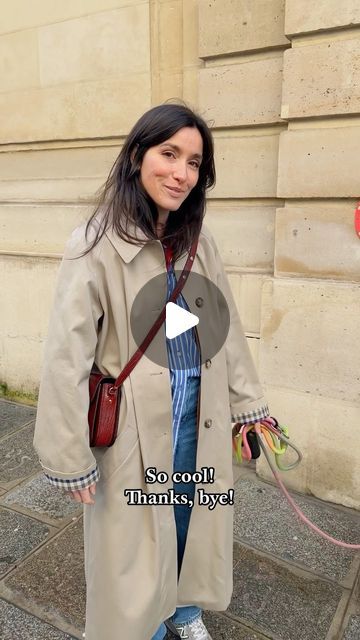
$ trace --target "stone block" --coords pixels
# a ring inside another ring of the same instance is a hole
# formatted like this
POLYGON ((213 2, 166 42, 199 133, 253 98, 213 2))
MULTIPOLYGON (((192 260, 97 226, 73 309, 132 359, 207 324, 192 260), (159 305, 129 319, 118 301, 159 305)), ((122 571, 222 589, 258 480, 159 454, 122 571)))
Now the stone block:
POLYGON ((34 640, 35 637, 38 640, 77 640, 73 637, 40 620, 36 617, 25 611, 4 600, 0 599, 0 617, 2 625, 1 630, 2 640, 34 640))
POLYGON ((60 261, 48 259, 0 256, 0 262, 4 280, 1 330, 0 335, 2 346, 1 377, 11 387, 18 389, 24 388, 28 392, 36 392, 39 382, 43 343, 47 332, 50 311, 57 271, 60 261))
POLYGON ((263 555, 235 544, 234 589, 231 603, 228 609, 229 613, 245 621, 248 626, 253 626, 267 637, 284 639, 311 640, 324 640, 341 599, 343 592, 337 584, 282 565, 263 555), (285 606, 288 615, 283 615, 285 606))
POLYGON ((50 524, 58 526, 64 523, 62 521, 68 520, 77 515, 81 512, 82 506, 56 487, 52 486, 46 479, 43 473, 9 492, 1 501, 3 505, 14 505, 17 510, 29 515, 35 514, 50 524))
POLYGON ((343 638, 343 640, 356 640, 359 638, 360 634, 360 615, 356 616, 351 616, 343 638))
POLYGON ((82 520, 79 520, 64 530, 19 567, 16 572, 5 579, 4 583, 8 600, 16 600, 20 605, 24 601, 37 611, 37 615, 45 622, 52 623, 54 619, 59 620, 63 626, 71 624, 79 634, 83 631, 85 612, 85 582, 83 562, 83 541, 82 520))
POLYGON ((29 151, 5 152, 0 154, 0 175, 2 180, 38 180, 61 179, 66 178, 77 179, 98 177, 102 179, 107 176, 115 159, 121 150, 121 143, 108 146, 98 146, 90 147, 42 149, 29 151))
POLYGON ((228 198, 275 197, 278 166, 279 133, 268 135, 255 134, 253 131, 252 135, 242 135, 231 136, 215 133, 215 159, 217 171, 217 186, 210 192, 209 197, 228 198))
POLYGON ((258 336, 260 331, 261 303, 261 294, 263 282, 263 276, 252 274, 244 274, 234 273, 227 271, 229 281, 238 311, 246 334, 258 336))
POLYGON ((0 242, 0 250, 7 252, 21 252, 53 254, 62 254, 65 243, 74 228, 90 217, 93 208, 83 205, 20 205, 0 205, 0 214, 2 222, 2 232, 0 242))
POLYGON ((289 42, 284 34, 285 0, 259 0, 255 3, 251 0, 214 0, 210 3, 206 0, 200 0, 199 7, 199 23, 200 27, 199 40, 199 57, 204 58, 230 53, 264 49, 273 47, 286 46, 289 42))
POLYGON ((359 240, 354 230, 354 205, 345 203, 341 205, 333 203, 327 206, 319 205, 288 206, 277 210, 276 219, 275 276, 290 276, 324 278, 359 281, 360 247, 359 240))
POLYGON ((275 231, 275 208, 267 206, 222 206, 211 202, 208 207, 205 222, 215 237, 223 262, 228 267, 237 267, 243 269, 250 269, 266 273, 272 272, 273 268, 274 243, 275 231))
POLYGON ((360 6, 357 0, 344 0, 340 3, 336 0, 320 0, 315 4, 310 0, 286 0, 285 31, 286 35, 305 33, 316 31, 322 31, 335 28, 355 26, 360 24, 360 6))
MULTIPOLYGON (((74 83, 106 78, 114 78, 149 72, 150 66, 149 17, 148 4, 133 4, 116 10, 104 12, 45 26, 38 29, 40 75, 42 87, 67 83, 74 83)), ((99 95, 97 100, 102 101, 99 95)))
POLYGON ((287 119, 334 115, 355 114, 360 113, 360 39, 350 39, 312 44, 291 49, 284 53, 284 77, 281 116, 287 119))
POLYGON ((213 611, 204 611, 203 618, 204 622, 212 638, 216 638, 216 640, 267 640, 263 635, 250 629, 246 626, 233 619, 213 611))
POLYGON ((183 76, 182 72, 162 71, 158 74, 152 74, 152 92, 155 104, 160 104, 169 99, 169 95, 173 97, 181 96, 183 92, 183 76))
POLYGON ((184 68, 182 76, 182 92, 183 98, 186 102, 188 104, 196 109, 199 102, 199 74, 197 66, 189 66, 184 68))
POLYGON ((2 578, 7 572, 16 567, 20 560, 32 551, 44 541, 51 531, 48 526, 24 515, 0 507, 0 525, 2 542, 1 543, 0 574, 2 578))
POLYGON ((0 199, 3 201, 9 201, 13 203, 38 203, 59 202, 62 204, 67 202, 71 203, 78 202, 94 204, 95 200, 95 193, 103 184, 106 178, 84 178, 64 178, 49 180, 36 179, 30 180, 0 180, 0 199))
POLYGON ((174 69, 181 70, 183 61, 182 54, 183 49, 182 18, 182 0, 171 0, 164 3, 158 3, 159 7, 159 11, 158 34, 157 32, 159 51, 159 70, 165 70, 174 69))
MULTIPOLYGON (((74 0, 70 3, 44 3, 43 0, 35 0, 30 4, 25 0, 17 0, 6 5, 2 12, 2 17, 0 29, 0 33, 5 33, 23 30, 42 25, 66 21, 76 17, 84 16, 95 13, 106 11, 110 11, 129 4, 129 0, 74 0)), ((141 4, 144 0, 132 0, 132 4, 141 4)))
MULTIPOLYGON (((352 550, 339 547, 317 535, 298 518, 277 485, 273 487, 255 478, 250 479, 242 478, 235 489, 235 512, 234 533, 236 538, 243 543, 256 548, 305 569, 341 584, 345 587, 352 588, 358 565, 352 550)), ((352 511, 345 512, 315 500, 292 494, 291 496, 307 518, 329 534, 336 538, 357 542, 360 515, 352 511)), ((286 473, 281 473, 282 479, 286 483, 286 473)), ((270 455, 275 465, 274 457, 268 448, 270 455)))
POLYGON ((215 127, 240 126, 280 122, 282 71, 282 55, 277 54, 273 57, 245 62, 244 63, 199 69, 199 86, 200 108, 206 119, 213 121, 215 127))
POLYGON ((135 122, 151 105, 150 73, 123 74, 118 78, 110 78, 58 85, 39 89, 32 89, 0 94, 0 110, 2 121, 0 144, 44 140, 57 140, 126 135, 135 122))
POLYGON ((360 376, 358 372, 358 364, 360 357, 359 322, 360 314, 360 290, 358 284, 287 279, 283 278, 274 280, 267 278, 263 285, 260 361, 263 382, 273 385, 356 405, 360 399, 360 376))
POLYGON ((30 424, 22 429, 6 437, 1 440, 0 478, 0 486, 6 489, 10 489, 23 480, 41 470, 38 457, 33 447, 33 441, 34 425, 30 424))
POLYGON ((6 284, 4 295, 6 302, 2 309, 2 323, 3 331, 7 330, 11 338, 23 336, 37 336, 37 341, 41 342, 47 330, 48 322, 48 309, 52 300, 57 271, 60 264, 60 260, 25 257, 0 256, 0 261, 2 265, 2 270, 6 278, 6 284), (34 309, 34 314, 30 313, 31 309, 34 309))
POLYGON ((360 636, 360 576, 358 576, 358 579, 354 589, 353 589, 350 600, 343 623, 343 627, 342 629, 344 632, 343 637, 342 635, 343 640, 357 640, 360 636))
MULTIPOLYGON (((360 402, 354 406, 341 402, 319 398, 314 406, 314 425, 308 462, 307 483, 309 491, 314 495, 324 500, 337 503, 360 510, 360 460, 358 454, 360 443, 360 436, 358 428, 360 417, 360 402)), ((353 536, 351 540, 345 538, 345 542, 359 543, 353 536)), ((359 532, 360 517, 359 513, 357 524, 359 532)))
POLYGON ((280 136, 277 195, 281 198, 357 198, 359 194, 358 155, 360 143, 360 126, 352 126, 347 127, 294 130, 282 132, 280 136))
POLYGON ((35 419, 36 412, 36 408, 30 406, 12 402, 5 400, 0 400, 0 438, 11 433, 17 429, 20 428, 31 421, 35 419))
POLYGON ((115 160, 121 149, 121 142, 116 145, 55 149, 46 149, 0 154, 0 198, 5 201, 20 202, 69 202, 73 203, 78 200, 93 199, 96 191, 104 182, 115 160))
POLYGON ((35 30, 29 30, 0 36, 0 74, 1 80, 0 93, 14 91, 39 86, 39 76, 38 47, 37 34, 35 30))
POLYGON ((188 0, 182 3, 182 19, 183 31, 182 35, 183 41, 183 50, 182 52, 184 68, 191 66, 199 67, 200 62, 198 57, 199 43, 199 4, 198 0, 188 0))

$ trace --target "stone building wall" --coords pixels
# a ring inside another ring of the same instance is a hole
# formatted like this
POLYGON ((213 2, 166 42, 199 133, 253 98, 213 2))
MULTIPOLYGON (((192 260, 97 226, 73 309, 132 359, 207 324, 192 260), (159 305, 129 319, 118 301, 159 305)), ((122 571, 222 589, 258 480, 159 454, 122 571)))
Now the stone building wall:
MULTIPOLYGON (((76 0, 59 3, 17 0, 3 4, 0 28, 0 260, 2 272, 2 320, 0 330, 0 378, 11 389, 36 394, 54 282, 64 243, 71 230, 90 213, 94 192, 104 181, 130 127, 144 110, 169 98, 183 98, 212 122, 216 147, 217 185, 210 195, 206 222, 216 236, 273 415, 286 424, 306 457, 300 468, 286 475, 287 485, 335 502, 360 508, 360 375, 359 371, 360 341, 360 243, 353 230, 353 213, 360 190, 358 151, 360 147, 360 6, 357 0, 248 0, 76 0)), ((270 476, 262 460, 258 465, 260 475, 270 476)))

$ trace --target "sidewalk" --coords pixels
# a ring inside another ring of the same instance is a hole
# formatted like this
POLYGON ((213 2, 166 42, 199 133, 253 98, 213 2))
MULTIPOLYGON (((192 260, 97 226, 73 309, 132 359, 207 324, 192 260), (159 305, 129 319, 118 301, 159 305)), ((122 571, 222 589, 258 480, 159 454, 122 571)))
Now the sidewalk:
MULTIPOLYGON (((334 546, 314 534, 300 523, 277 488, 259 480, 251 466, 235 467, 234 584, 233 598, 227 611, 223 613, 204 612, 204 619, 214 640, 360 640, 360 554, 334 546)), ((84 625, 85 591, 82 542, 82 508, 44 481, 32 443, 36 409, 0 399, 0 640, 66 640, 81 639, 84 625)), ((331 535, 348 542, 360 543, 360 513, 297 494, 294 498, 308 517, 331 535)))

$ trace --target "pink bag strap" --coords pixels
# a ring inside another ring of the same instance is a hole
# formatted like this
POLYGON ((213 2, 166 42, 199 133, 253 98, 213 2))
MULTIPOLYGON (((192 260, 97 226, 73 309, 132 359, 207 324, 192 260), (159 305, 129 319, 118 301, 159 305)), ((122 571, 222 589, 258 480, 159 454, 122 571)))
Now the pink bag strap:
POLYGON ((174 302, 180 293, 185 284, 191 270, 196 253, 198 242, 198 236, 192 244, 185 264, 176 287, 167 302, 164 306, 157 319, 145 338, 138 349, 131 358, 119 375, 114 384, 116 388, 120 387, 123 382, 131 372, 144 353, 165 320, 166 314, 166 304, 169 302, 174 302))

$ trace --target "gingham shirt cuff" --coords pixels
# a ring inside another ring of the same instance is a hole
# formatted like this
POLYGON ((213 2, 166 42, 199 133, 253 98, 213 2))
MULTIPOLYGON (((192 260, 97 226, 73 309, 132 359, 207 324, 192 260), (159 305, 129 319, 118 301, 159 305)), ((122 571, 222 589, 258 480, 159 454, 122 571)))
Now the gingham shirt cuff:
POLYGON ((50 484, 56 487, 69 491, 85 489, 100 479, 100 471, 97 465, 96 468, 86 475, 78 478, 70 479, 65 479, 61 478, 53 477, 44 472, 45 477, 50 484))
POLYGON ((265 418, 270 416, 269 409, 267 405, 263 405, 263 406, 257 409, 242 413, 238 414, 231 414, 231 420, 233 423, 250 424, 255 423, 265 418))

